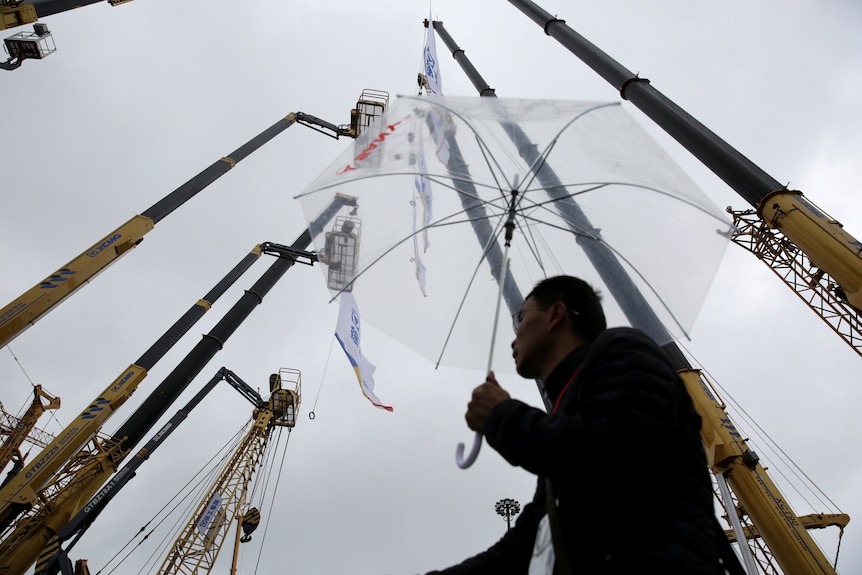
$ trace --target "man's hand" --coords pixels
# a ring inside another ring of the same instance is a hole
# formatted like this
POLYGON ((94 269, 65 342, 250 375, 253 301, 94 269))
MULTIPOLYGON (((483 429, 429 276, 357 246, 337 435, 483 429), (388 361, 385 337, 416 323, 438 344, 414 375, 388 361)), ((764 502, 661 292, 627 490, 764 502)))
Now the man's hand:
POLYGON ((465 416, 469 428, 479 433, 483 433, 489 413, 497 404, 506 399, 510 399, 510 394, 497 383, 493 370, 488 375, 486 381, 474 389, 465 416))

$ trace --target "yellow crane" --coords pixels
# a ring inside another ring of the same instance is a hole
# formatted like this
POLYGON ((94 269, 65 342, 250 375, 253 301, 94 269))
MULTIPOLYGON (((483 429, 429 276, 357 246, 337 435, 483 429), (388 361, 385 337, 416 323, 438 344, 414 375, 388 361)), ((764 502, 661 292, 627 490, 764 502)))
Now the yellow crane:
POLYGON ((628 70, 560 20, 529 0, 508 0, 618 90, 622 98, 631 102, 681 144, 750 204, 753 209, 732 211, 737 228, 733 241, 749 250, 765 263, 825 322, 858 354, 862 356, 862 242, 844 230, 842 224, 817 206, 799 191, 788 189, 653 87, 648 80, 628 70))
POLYGON ((219 159, 159 201, 100 239, 75 258, 48 276, 0 310, 0 348, 9 343, 57 305, 143 241, 144 237, 155 225, 234 167, 239 162, 294 124, 302 124, 335 139, 342 137, 358 138, 363 132, 387 107, 389 95, 384 91, 367 89, 362 91, 356 105, 350 112, 350 124, 337 125, 303 112, 291 112, 228 155, 219 159))
MULTIPOLYGON (((703 421, 702 431, 710 467, 720 488, 727 487, 723 503, 729 510, 728 519, 741 537, 762 537, 785 573, 835 574, 835 570, 807 530, 832 525, 842 528, 849 522, 849 516, 841 514, 798 517, 760 463, 756 455, 739 435, 720 401, 709 388, 699 370, 694 369, 674 343, 663 346, 682 376, 703 421), (753 523, 746 532, 737 521, 739 513, 746 515, 753 523), (737 495, 740 505, 733 503, 730 488, 737 495)), ((821 235, 818 241, 807 242, 811 249, 831 256, 825 261, 836 262, 832 269, 841 271, 845 286, 858 290, 857 275, 862 279, 862 260, 846 248, 856 242, 847 234, 837 234, 829 228, 830 222, 797 221, 797 215, 791 214, 800 236, 821 235)), ((464 52, 454 41, 441 22, 425 23, 432 26, 483 97, 496 97, 493 90, 466 57, 464 52)), ((594 249, 593 263, 600 275, 608 274, 615 283, 626 281, 626 272, 615 273, 615 259, 594 249)), ((652 334, 655 324, 646 305, 633 310, 623 310, 632 324, 652 334)), ((552 17, 530 2, 514 2, 536 20, 563 26, 563 22, 552 17)), ((802 205, 811 205, 797 192, 769 194, 773 210, 781 210, 775 206, 788 197, 802 205)), ((758 570, 746 546, 741 546, 742 554, 750 574, 758 570)), ((566 27, 561 37, 568 38, 575 33, 566 27)), ((546 177, 554 172, 547 163, 543 168, 546 177)), ((579 37, 576 46, 581 50, 586 41, 579 37)), ((519 134, 519 141, 528 141, 525 135, 519 134)), ((603 55, 602 63, 611 60, 603 55)))
MULTIPOLYGON (((301 258, 307 258, 310 265, 314 260, 314 255, 299 249, 311 243, 311 233, 306 229, 291 247, 266 243, 259 250, 278 255, 276 260, 213 328, 198 343, 111 437, 97 437, 102 422, 127 399, 134 387, 146 374, 145 370, 131 370, 121 377, 122 384, 113 384, 28 465, 0 491, 0 516, 2 535, 0 542, 0 573, 7 575, 23 575, 71 518, 89 501, 110 478, 118 466, 203 368, 225 344, 236 329, 261 302, 278 280, 301 258)), ((323 227, 339 209, 351 202, 349 197, 338 195, 311 225, 323 227)))
MULTIPOLYGON (((231 573, 236 573, 237 552, 243 535, 243 519, 247 516, 257 516, 257 511, 248 509, 248 496, 253 479, 267 448, 271 434, 278 427, 285 427, 289 431, 295 426, 301 399, 301 375, 298 370, 283 368, 270 376, 269 384, 271 396, 265 406, 255 409, 251 426, 200 503, 180 535, 173 544, 158 573, 163 574, 207 574, 212 570, 230 530, 236 528, 235 545, 231 573)), ((245 523, 255 527, 257 523, 245 523)))
MULTIPOLYGON (((836 526, 843 530, 850 520, 847 514, 819 514, 801 517, 794 512, 791 505, 763 467, 756 453, 752 450, 727 413, 725 404, 700 370, 691 369, 681 371, 681 376, 702 420, 702 435, 709 465, 721 488, 724 481, 731 487, 740 504, 724 503, 729 515, 736 512, 737 517, 729 516, 728 520, 733 524, 746 515, 753 525, 743 530, 740 522, 728 535, 731 540, 736 540, 736 532, 741 530, 746 540, 761 537, 785 574, 836 574, 835 569, 809 533, 809 529, 836 526)), ((739 547, 751 573, 755 573, 753 565, 754 556, 750 555, 747 547, 739 547)))
MULTIPOLYGON (((38 22, 39 18, 98 3, 104 0, 0 0, 0 30, 14 28, 33 23, 33 32, 20 32, 4 39, 4 45, 9 57, 6 61, 0 61, 0 69, 9 70, 17 69, 27 59, 42 59, 57 51, 52 34, 44 23, 38 22)), ((106 0, 110 5, 114 6, 132 1, 130 0, 106 0)))
POLYGON ((35 427, 39 417, 46 411, 60 408, 60 397, 55 397, 43 390, 42 386, 34 385, 34 400, 24 414, 19 418, 8 413, 0 402, 0 437, 6 436, 0 449, 0 470, 3 470, 10 461, 14 462, 16 469, 20 469, 24 464, 24 457, 20 451, 20 447, 24 441, 28 441, 39 447, 45 448, 54 438, 50 433, 35 427))
MULTIPOLYGON (((99 3, 105 0, 1 0, 0 5, 0 29, 8 29, 36 22, 39 18, 64 12, 72 9, 99 3)), ((106 0, 112 7, 132 0, 106 0)))
MULTIPOLYGON (((145 353, 125 370, 64 430, 0 490, 0 572, 5 574, 22 573, 35 562, 45 547, 67 523, 107 481, 130 451, 213 356, 282 276, 298 261, 310 265, 316 261, 315 254, 304 251, 311 242, 311 229, 323 228, 344 205, 355 205, 355 198, 338 194, 291 246, 266 242, 255 247, 213 290, 200 300, 145 353), (159 386, 136 412, 110 437, 99 437, 98 433, 105 422, 135 391, 149 370, 210 307, 213 303, 262 253, 274 255, 277 260, 159 386)), ((365 89, 351 114, 350 125, 337 126, 301 112, 292 113, 234 152, 231 158, 223 158, 110 236, 126 248, 117 251, 110 242, 94 254, 84 253, 75 262, 95 255, 99 265, 87 263, 85 273, 68 284, 65 279, 56 279, 56 297, 48 300, 38 285, 0 313, 0 344, 5 343, 89 279, 138 242, 155 221, 145 214, 165 216, 254 150, 294 123, 301 123, 336 139, 341 136, 358 137, 384 110, 388 101, 388 93, 365 89), (128 226, 138 230, 138 241, 132 241, 128 226)), ((77 277, 74 262, 65 268, 77 277)))
MULTIPOLYGON (((621 97, 630 101, 685 147, 753 206, 754 210, 732 211, 737 228, 733 241, 758 256, 858 353, 862 356, 862 243, 846 232, 838 221, 828 215, 800 192, 786 188, 651 86, 648 80, 632 73, 557 18, 529 0, 508 0, 516 7, 619 90, 621 97)), ((762 537, 783 572, 797 574, 832 574, 836 571, 808 533, 808 529, 834 524, 843 530, 850 518, 844 514, 798 517, 737 431, 720 401, 698 369, 684 368, 680 372, 703 420, 702 431, 710 465, 720 488, 729 483, 740 503, 727 505, 729 520, 735 523, 742 516, 749 517, 754 524, 748 530, 738 529, 738 537, 762 537)), ((747 570, 752 573, 758 571, 752 561, 746 560, 747 570)), ((750 559, 747 546, 740 546, 744 559, 750 559)))
MULTIPOLYGON (((77 571, 70 561, 68 552, 86 532, 113 499, 136 475, 138 470, 168 439, 180 426, 203 400, 221 381, 225 381, 257 408, 261 408, 267 405, 259 393, 226 367, 222 367, 215 374, 184 407, 174 414, 124 466, 114 474, 90 501, 67 522, 48 543, 37 561, 35 571, 36 575, 71 575, 77 571), (64 550, 63 543, 70 541, 64 550)), ((253 523, 254 513, 247 513, 244 520, 244 529, 248 531, 253 523)))

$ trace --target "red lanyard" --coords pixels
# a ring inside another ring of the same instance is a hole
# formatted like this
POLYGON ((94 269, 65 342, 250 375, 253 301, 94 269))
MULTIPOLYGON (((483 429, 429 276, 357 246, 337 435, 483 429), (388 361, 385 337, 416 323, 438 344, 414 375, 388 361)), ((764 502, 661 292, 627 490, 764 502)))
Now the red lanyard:
POLYGON ((565 394, 572 383, 576 377, 580 370, 580 365, 571 376, 561 391, 555 403, 552 413, 556 414, 562 399, 565 394))

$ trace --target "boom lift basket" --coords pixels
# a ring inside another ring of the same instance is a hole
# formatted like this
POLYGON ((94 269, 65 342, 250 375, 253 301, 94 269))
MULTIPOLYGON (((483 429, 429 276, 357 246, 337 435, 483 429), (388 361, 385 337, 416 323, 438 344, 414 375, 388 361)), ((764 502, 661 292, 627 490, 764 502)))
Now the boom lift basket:
POLYGON ((34 32, 21 32, 4 39, 5 50, 11 59, 42 59, 57 50, 51 33, 45 25, 37 22, 34 26, 34 32))
POLYGON ((327 281, 329 289, 339 291, 351 291, 352 287, 351 283, 355 276, 358 259, 359 243, 361 220, 354 217, 342 216, 336 218, 333 231, 325 233, 325 244, 324 253, 318 257, 320 261, 328 266, 327 281))
POLYGON ((301 399, 301 371, 290 368, 280 368, 279 373, 270 375, 270 406, 275 416, 274 425, 291 428, 295 426, 301 399))
POLYGON ((351 137, 355 138, 359 136, 379 117, 383 114, 388 105, 389 93, 384 91, 369 89, 364 89, 361 94, 355 109, 351 110, 350 133, 351 137))

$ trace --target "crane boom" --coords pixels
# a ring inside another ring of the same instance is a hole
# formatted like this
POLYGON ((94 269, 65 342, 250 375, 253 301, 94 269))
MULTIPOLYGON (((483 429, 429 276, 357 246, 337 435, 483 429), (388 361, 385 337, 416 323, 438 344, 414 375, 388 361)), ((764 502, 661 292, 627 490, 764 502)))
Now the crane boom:
MULTIPOLYGON (((0 29, 7 29, 35 22, 41 17, 49 16, 80 7, 102 2, 104 0, 31 0, 27 1, 13 0, 3 0, 0 4, 0 29)), ((132 1, 130 0, 108 0, 109 4, 113 6, 132 1)))
MULTIPOLYGON (((631 72, 564 23, 529 0, 508 0, 515 6, 618 90, 622 98, 630 101, 725 182, 754 208, 767 227, 779 230, 787 241, 806 254, 822 275, 830 277, 826 285, 834 285, 833 292, 858 312, 862 307, 862 243, 844 230, 840 223, 818 208, 800 192, 788 189, 653 87, 648 80, 631 72)), ((847 321, 855 324, 856 333, 862 331, 857 313, 846 316, 847 321)), ((808 306, 830 324, 818 306, 808 306)), ((862 349, 854 345, 854 350, 862 356, 862 349)))
POLYGON ((219 159, 159 201, 102 238, 82 253, 0 310, 0 346, 6 345, 45 314, 141 242, 146 234, 160 221, 231 169, 240 161, 296 122, 291 114, 283 118, 247 142, 228 156, 219 159))
POLYGON ((299 123, 336 139, 342 136, 357 138, 385 109, 388 103, 388 93, 377 90, 363 90, 355 107, 350 112, 351 120, 349 126, 339 126, 302 112, 292 112, 235 150, 228 156, 222 157, 146 210, 101 239, 87 250, 0 310, 0 347, 6 345, 45 314, 142 241, 144 236, 159 222, 231 169, 240 161, 295 123, 299 123))
MULTIPOLYGON (((800 523, 805 529, 820 529, 828 527, 837 527, 841 530, 849 524, 850 519, 849 515, 841 513, 816 513, 797 517, 800 523)), ((743 532, 745 539, 750 540, 761 537, 761 533, 755 524, 743 526, 743 532)), ((725 534, 731 542, 737 541, 736 534, 731 531, 726 531, 725 534)))
POLYGON ((190 401, 181 409, 144 445, 126 465, 111 477, 102 489, 68 522, 46 546, 36 564, 35 575, 52 575, 58 572, 72 573, 72 566, 68 556, 68 550, 77 542, 108 504, 136 474, 138 470, 180 425, 197 405, 212 391, 219 382, 225 380, 256 407, 263 407, 265 403, 258 393, 226 367, 222 367, 216 373, 190 401), (60 544, 74 537, 74 541, 64 550, 60 544))
MULTIPOLYGON (((837 573, 806 529, 822 526, 822 522, 807 521, 797 515, 759 461, 759 457, 750 449, 725 410, 725 406, 699 370, 692 369, 681 372, 681 376, 702 420, 702 435, 707 454, 708 463, 713 473, 722 475, 737 495, 745 511, 755 525, 758 536, 762 537, 784 573, 830 575, 837 573)), ((833 517, 834 524, 839 524, 840 518, 833 517)))
POLYGON ((9 462, 15 460, 18 467, 23 466, 23 458, 20 452, 20 446, 26 439, 43 448, 54 438, 50 434, 35 427, 39 417, 46 411, 60 408, 60 398, 51 395, 44 391, 40 385, 35 385, 34 390, 34 399, 30 406, 21 418, 17 418, 6 412, 0 403, 0 434, 5 435, 6 439, 0 447, 0 470, 4 469, 9 462))
POLYGON ((262 254, 258 245, 254 250, 248 254, 220 281, 203 298, 199 300, 156 341, 142 356, 119 375, 87 408, 10 481, 0 489, 0 530, 4 530, 18 514, 30 508, 37 499, 37 494, 63 466, 91 440, 116 409, 128 399, 158 360, 209 310, 211 306, 262 254))
MULTIPOLYGON (((8 523, 22 512, 40 503, 38 511, 23 518, 6 532, 0 546, 0 573, 7 575, 23 575, 36 560, 45 547, 73 515, 96 494, 121 462, 167 410, 208 362, 223 346, 237 328, 263 300, 267 293, 298 260, 298 250, 311 245, 312 231, 322 229, 343 206, 356 204, 355 199, 338 194, 291 246, 278 248, 270 243, 267 250, 280 256, 190 352, 107 441, 99 442, 93 452, 74 459, 57 477, 40 492, 36 491, 27 476, 0 492, 0 505, 6 504, 2 518, 8 523)), ((79 434, 78 420, 68 428, 68 435, 79 434)), ((87 409, 82 415, 97 416, 87 409)), ((38 460, 32 469, 40 470, 38 460)), ((63 440, 65 432, 58 439, 63 440)))
POLYGON ((771 228, 752 210, 733 210, 727 208, 733 217, 735 230, 731 240, 760 259, 811 308, 815 309, 823 320, 860 355, 862 355, 862 312, 850 305, 839 286, 801 250, 778 230, 771 228))

